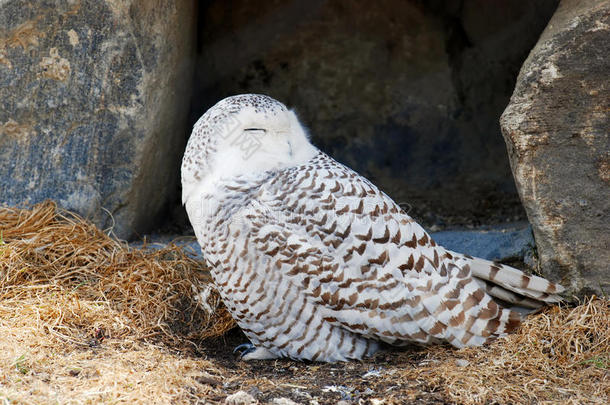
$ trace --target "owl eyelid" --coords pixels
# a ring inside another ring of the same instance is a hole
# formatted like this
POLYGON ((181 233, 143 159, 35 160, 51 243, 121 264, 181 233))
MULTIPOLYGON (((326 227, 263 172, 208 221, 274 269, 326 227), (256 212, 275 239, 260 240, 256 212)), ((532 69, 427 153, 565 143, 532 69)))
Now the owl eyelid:
POLYGON ((245 128, 244 131, 261 131, 266 132, 266 130, 262 128, 245 128))

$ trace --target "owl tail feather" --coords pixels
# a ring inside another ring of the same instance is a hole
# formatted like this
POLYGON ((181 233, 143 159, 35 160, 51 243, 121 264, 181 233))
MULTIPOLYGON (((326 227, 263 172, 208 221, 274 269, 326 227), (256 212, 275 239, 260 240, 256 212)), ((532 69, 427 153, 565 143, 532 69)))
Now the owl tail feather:
POLYGON ((532 309, 536 309, 548 304, 560 302, 563 299, 558 295, 566 289, 560 285, 549 281, 541 277, 526 274, 522 271, 509 266, 496 263, 480 258, 475 258, 452 252, 450 252, 452 255, 457 256, 464 260, 470 266, 473 278, 478 282, 482 289, 492 296, 508 303, 522 307, 532 309))
POLYGON ((424 332, 435 339, 445 340, 457 347, 476 346, 489 342, 516 330, 522 321, 523 309, 534 310, 546 304, 562 301, 559 295, 565 288, 543 278, 526 274, 518 269, 465 255, 449 252, 454 266, 447 282, 428 283, 418 287, 419 291, 426 291, 422 300, 414 307, 413 318, 424 332), (431 287, 426 292, 429 283, 431 287))
POLYGON ((421 330, 435 339, 445 340, 457 348, 482 345, 517 329, 521 322, 522 317, 518 312, 505 308, 496 302, 480 285, 470 272, 464 274, 458 269, 446 283, 439 283, 424 294, 424 298, 416 302, 413 318, 417 323, 421 330))

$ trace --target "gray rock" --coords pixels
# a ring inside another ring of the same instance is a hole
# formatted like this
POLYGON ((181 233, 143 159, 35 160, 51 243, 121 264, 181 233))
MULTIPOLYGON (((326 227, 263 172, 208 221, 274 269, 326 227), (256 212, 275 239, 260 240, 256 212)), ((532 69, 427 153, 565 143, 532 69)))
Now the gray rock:
POLYGON ((534 232, 542 271, 548 277, 570 287, 570 292, 579 295, 608 293, 610 289, 610 152, 609 132, 610 90, 608 86, 608 73, 610 69, 610 2, 595 0, 563 0, 521 70, 513 96, 501 119, 501 126, 508 149, 512 168, 519 192, 534 232))
POLYGON ((458 367, 465 367, 469 365, 471 363, 468 360, 464 359, 457 359, 456 358, 455 363, 458 367))
POLYGON ((175 191, 188 111, 195 50, 194 46, 195 28, 194 1, 150 1, 141 0, 111 1, 75 1, 1 0, 0 5, 0 204, 20 205, 52 198, 66 208, 77 211, 104 228, 114 225, 114 232, 121 238, 146 230, 167 202, 170 193, 175 191))
POLYGON ((298 405, 297 403, 288 398, 280 397, 282 398, 274 398, 271 402, 272 405, 298 405))
POLYGON ((259 404, 253 396, 248 393, 244 391, 239 391, 226 397, 224 403, 228 405, 246 405, 259 404))
POLYGON ((531 229, 527 224, 516 224, 516 225, 505 227, 495 227, 490 229, 476 230, 457 230, 436 232, 430 234, 437 243, 450 250, 490 260, 499 260, 516 259, 523 260, 534 248, 534 242, 531 229))

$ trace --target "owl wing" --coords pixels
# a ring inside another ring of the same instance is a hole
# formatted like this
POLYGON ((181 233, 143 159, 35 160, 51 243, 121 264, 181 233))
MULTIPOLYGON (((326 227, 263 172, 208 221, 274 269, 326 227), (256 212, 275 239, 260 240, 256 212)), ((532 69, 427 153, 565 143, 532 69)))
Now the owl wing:
MULTIPOLYGON (((481 344, 516 328, 520 322, 520 316, 493 301, 490 295, 513 291, 514 277, 500 268, 470 257, 449 252, 434 243, 431 237, 387 196, 361 176, 322 154, 307 165, 287 170, 262 187, 241 216, 244 222, 241 229, 248 233, 246 255, 251 266, 264 274, 263 285, 255 291, 262 296, 256 306, 242 309, 255 318, 259 334, 269 327, 269 321, 261 318, 285 316, 286 320, 273 322, 271 327, 286 327, 307 330, 312 322, 320 326, 328 324, 368 338, 375 338, 389 343, 447 341, 458 347, 481 344), (490 290, 484 280, 495 282, 501 280, 506 274, 511 282, 490 290), (269 288, 273 296, 263 298, 269 288)), ((521 286, 527 276, 515 269, 510 269, 519 273, 521 286)))
POLYGON ((342 257, 325 248, 318 238, 296 226, 267 215, 269 207, 256 201, 247 208, 250 213, 242 217, 242 229, 248 229, 248 253, 244 257, 256 271, 259 281, 254 284, 257 288, 246 292, 248 305, 243 308, 235 308, 233 312, 241 313, 246 331, 276 340, 288 330, 295 339, 305 338, 310 330, 329 324, 359 335, 392 343, 411 342, 427 343, 437 340, 447 340, 457 346, 481 344, 491 336, 504 332, 508 323, 518 322, 519 318, 495 304, 471 278, 470 273, 455 266, 448 273, 418 271, 415 276, 401 271, 393 260, 377 255, 368 256, 366 248, 359 260, 363 265, 359 267, 346 263, 342 257), (493 318, 498 324, 493 332, 486 332, 485 328, 493 318), (479 320, 479 313, 486 311, 485 318, 479 320))
MULTIPOLYGON (((307 313, 315 311, 319 319, 357 334, 394 343, 409 341, 427 343, 433 340, 448 340, 457 346, 481 344, 491 336, 503 333, 518 323, 518 317, 496 305, 472 278, 468 267, 460 267, 444 249, 433 242, 429 235, 389 198, 366 180, 343 166, 321 164, 311 167, 297 168, 296 174, 289 171, 261 191, 239 216, 243 222, 240 228, 248 231, 248 259, 259 272, 264 269, 266 287, 259 288, 260 292, 272 286, 273 296, 262 299, 257 307, 246 309, 260 321, 260 329, 268 327, 268 321, 261 320, 275 308, 286 307, 285 293, 289 299, 300 304, 295 307, 289 305, 291 313, 281 312, 290 319, 302 317, 303 308, 308 308, 307 313)), ((306 326, 301 319, 296 325, 306 326)))

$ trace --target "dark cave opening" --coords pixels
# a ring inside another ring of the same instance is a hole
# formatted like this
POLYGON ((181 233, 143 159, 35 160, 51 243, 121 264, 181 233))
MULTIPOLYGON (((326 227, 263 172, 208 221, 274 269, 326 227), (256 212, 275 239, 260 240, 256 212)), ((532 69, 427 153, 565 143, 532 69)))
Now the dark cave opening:
MULTIPOLYGON (((558 5, 556 0, 534 2, 506 0, 491 3, 483 0, 390 1, 378 2, 322 2, 278 1, 257 4, 243 0, 233 2, 211 1, 199 2, 198 19, 197 60, 189 127, 211 106, 226 96, 242 93, 266 93, 294 109, 310 132, 313 143, 334 158, 361 173, 408 210, 419 223, 433 230, 458 227, 473 227, 526 220, 526 216, 516 190, 498 120, 510 98, 520 67, 558 5)), ((172 231, 189 232, 190 224, 177 199, 172 204, 170 219, 172 231)))

